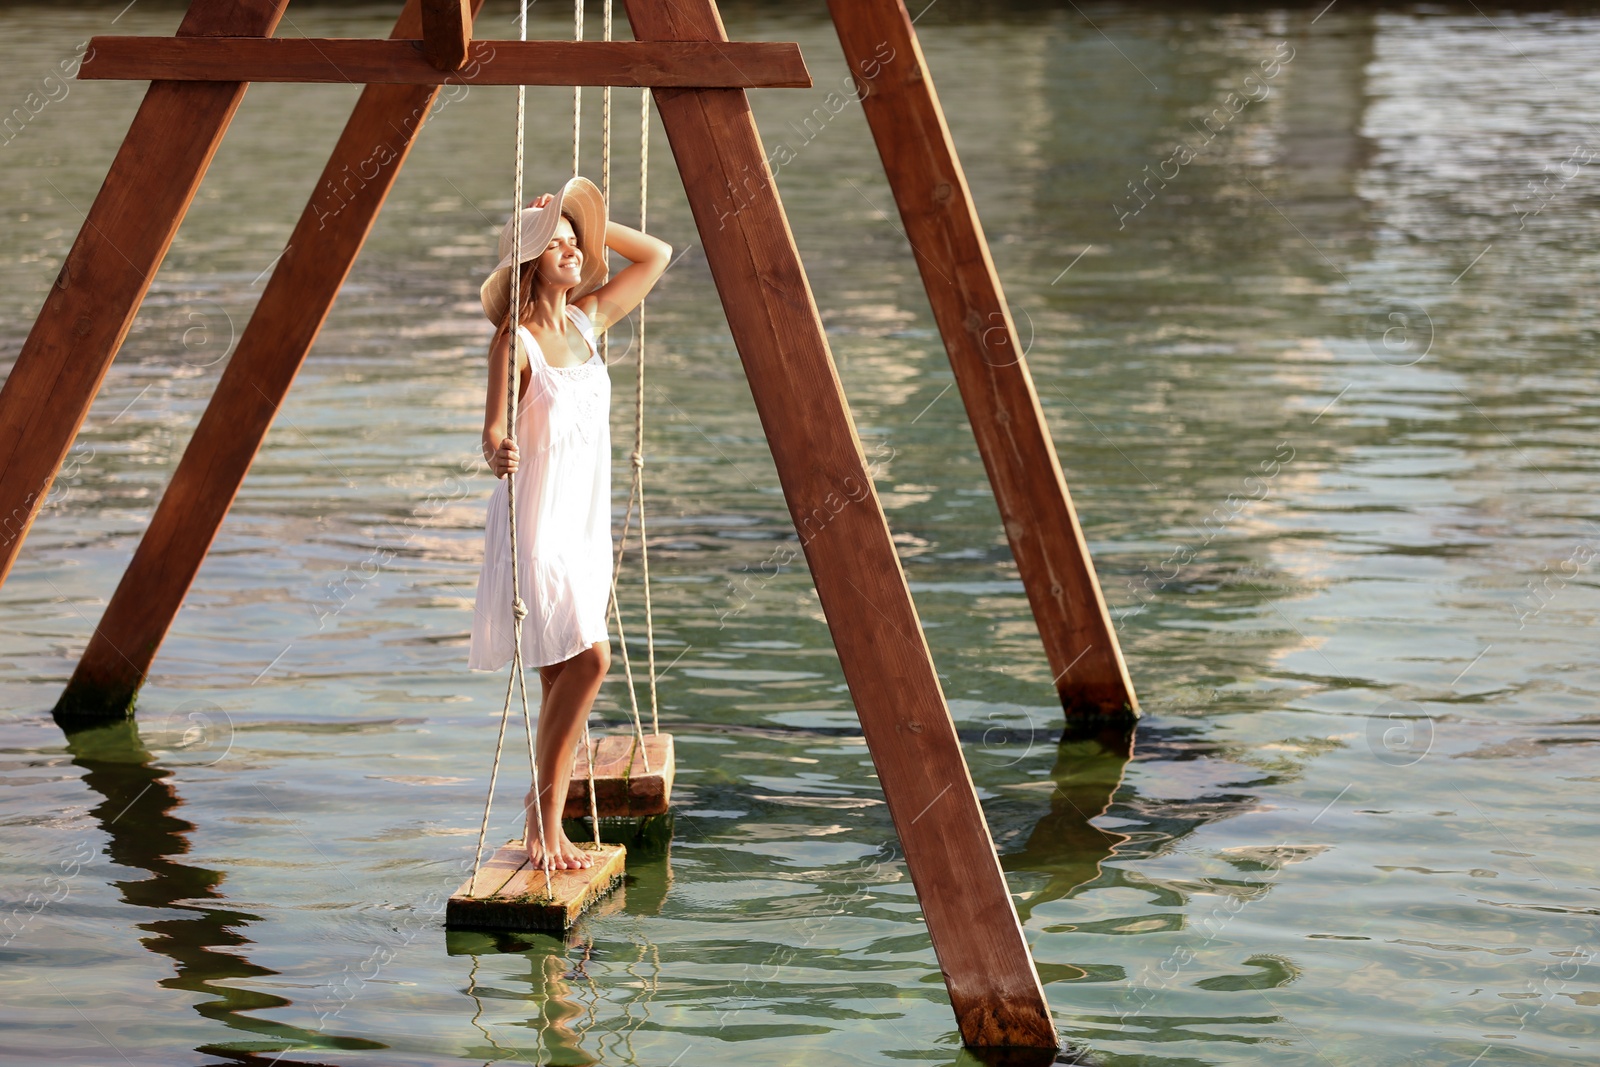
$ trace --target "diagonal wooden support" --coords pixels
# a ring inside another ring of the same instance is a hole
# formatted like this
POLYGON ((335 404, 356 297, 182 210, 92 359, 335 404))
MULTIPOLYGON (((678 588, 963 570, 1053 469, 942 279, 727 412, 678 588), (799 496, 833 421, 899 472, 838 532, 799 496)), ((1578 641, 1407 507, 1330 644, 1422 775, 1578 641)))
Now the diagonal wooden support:
POLYGON ((850 66, 864 92, 862 103, 930 300, 1039 630, 1070 730, 1095 730, 1107 720, 1130 722, 1138 716, 1137 699, 969 189, 904 0, 828 0, 832 16, 850 66))
MULTIPOLYGON (((317 336, 439 91, 437 86, 370 85, 364 89, 198 425, 138 547, 54 712, 58 721, 113 718, 130 714, 139 688, 297 372, 317 336)), ((409 0, 393 32, 396 37, 415 37, 420 30, 419 0, 409 0)))
MULTIPOLYGON (((49 295, 0 392, 0 584, 4 581, 107 372, 246 89, 244 82, 204 83, 152 82, 49 295)), ((275 28, 289 0, 235 0, 226 4, 195 0, 176 31, 182 36, 269 35, 275 28)))
MULTIPOLYGON (((964 1041, 977 1046, 1059 1047, 1056 1034, 916 614, 744 91, 655 89, 655 97, 779 474, 910 871, 964 1041)), ((625 0, 635 36, 642 40, 726 40, 714 0, 625 0)))

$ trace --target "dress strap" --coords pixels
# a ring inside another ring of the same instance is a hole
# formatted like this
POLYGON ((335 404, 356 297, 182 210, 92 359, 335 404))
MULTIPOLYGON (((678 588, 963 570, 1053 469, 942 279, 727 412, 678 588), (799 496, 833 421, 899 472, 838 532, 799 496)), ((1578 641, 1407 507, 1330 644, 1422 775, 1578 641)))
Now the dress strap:
POLYGON ((522 335, 522 349, 528 360, 530 367, 530 381, 538 373, 536 368, 547 366, 542 350, 537 341, 526 326, 519 324, 518 330, 522 335))
POLYGON ((578 327, 581 334, 595 356, 599 355, 594 325, 591 319, 583 309, 575 304, 570 303, 566 306, 568 315, 578 327))
MULTIPOLYGON (((522 336, 522 349, 528 360, 529 369, 526 388, 522 390, 518 400, 518 411, 529 404, 536 395, 540 395, 548 388, 547 379, 549 368, 538 343, 527 327, 519 324, 518 329, 522 336)), ((518 379, 520 387, 521 376, 519 371, 518 379)))

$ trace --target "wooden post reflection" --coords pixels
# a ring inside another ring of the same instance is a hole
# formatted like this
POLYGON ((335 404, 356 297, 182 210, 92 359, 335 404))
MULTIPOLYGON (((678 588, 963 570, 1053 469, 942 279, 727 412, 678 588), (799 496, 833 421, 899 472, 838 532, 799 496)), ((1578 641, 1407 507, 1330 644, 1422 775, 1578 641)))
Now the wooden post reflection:
POLYGON ((158 910, 164 917, 136 925, 148 934, 140 944, 174 962, 175 974, 160 981, 159 985, 213 997, 195 1004, 195 1012, 228 1028, 273 1039, 277 1046, 267 1049, 259 1036, 246 1042, 207 1043, 195 1051, 243 1063, 270 1063, 282 1050, 314 1048, 383 1049, 382 1043, 356 1038, 335 1037, 244 1013, 291 1006, 289 999, 232 984, 230 980, 259 978, 279 973, 230 950, 253 942, 242 931, 262 919, 258 915, 205 902, 225 900, 220 888, 226 873, 184 863, 177 859, 191 850, 187 836, 196 826, 174 813, 183 803, 171 784, 173 771, 156 763, 131 719, 66 733, 73 764, 84 770, 83 782, 103 799, 90 812, 109 839, 105 851, 117 865, 145 875, 114 883, 126 904, 158 910))
POLYGON ((1044 902, 1068 898, 1076 889, 1097 879, 1101 872, 1101 865, 1129 836, 1095 827, 1091 820, 1105 813, 1123 779, 1125 768, 1132 755, 1133 734, 1129 731, 1112 729, 1085 737, 1069 735, 1060 742, 1050 776, 1054 783, 1049 812, 1041 818, 1020 850, 1001 857, 1005 870, 1048 873, 1049 881, 1025 900, 1017 901, 1019 915, 1025 923, 1034 907, 1044 902))

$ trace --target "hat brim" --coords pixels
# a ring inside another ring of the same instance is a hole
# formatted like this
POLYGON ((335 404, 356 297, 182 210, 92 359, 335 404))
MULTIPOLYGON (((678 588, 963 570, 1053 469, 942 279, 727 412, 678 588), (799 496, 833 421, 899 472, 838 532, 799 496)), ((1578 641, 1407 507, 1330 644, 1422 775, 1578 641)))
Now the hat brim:
MULTIPOLYGON (((609 275, 604 239, 607 225, 607 209, 599 190, 588 178, 574 177, 557 190, 552 201, 543 208, 522 208, 522 263, 534 260, 545 251, 563 215, 570 216, 583 261, 578 282, 568 294, 569 302, 588 295, 605 283, 609 275)), ((505 320, 510 306, 511 280, 517 258, 513 218, 503 227, 499 243, 500 261, 480 288, 480 301, 487 318, 497 326, 505 320)))

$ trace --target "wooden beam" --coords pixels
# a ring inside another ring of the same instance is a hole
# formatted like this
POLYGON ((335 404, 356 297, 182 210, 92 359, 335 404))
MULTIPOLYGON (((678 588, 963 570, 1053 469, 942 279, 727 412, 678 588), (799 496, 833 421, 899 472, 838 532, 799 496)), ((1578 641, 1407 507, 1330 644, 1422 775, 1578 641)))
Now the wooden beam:
POLYGON ((465 66, 472 37, 472 17, 467 0, 422 0, 421 12, 423 28, 423 52, 431 66, 442 71, 456 71, 465 66))
MULTIPOLYGON (((301 364, 317 336, 439 91, 437 86, 369 85, 364 89, 230 359, 138 547, 54 712, 59 721, 92 720, 128 715, 153 660, 301 364)), ((409 0, 393 32, 414 37, 420 28, 419 0, 409 0)))
POLYGON ((793 43, 765 42, 709 44, 694 42, 473 40, 467 47, 468 56, 460 70, 441 70, 429 61, 422 39, 252 38, 248 37, 193 39, 106 36, 92 38, 78 78, 122 80, 168 79, 194 81, 240 78, 250 81, 397 84, 544 85, 718 87, 810 87, 811 80, 798 47, 793 43))
POLYGON ((1040 633, 1070 729, 1095 729, 1098 720, 1130 721, 1138 717, 1138 702, 988 246, 911 19, 902 0, 828 0, 834 24, 863 96, 862 104, 927 291, 1040 633))
MULTIPOLYGON (((247 86, 236 79, 203 84, 156 82, 149 87, 64 264, 0 392, 0 581, 2 585, 147 291, 247 86)), ((289 0, 241 0, 225 4, 195 0, 179 26, 179 36, 211 34, 271 34, 289 0)))
MULTIPOLYGON (((654 94, 777 468, 914 883, 963 1038, 968 1044, 1056 1048, 1058 1041, 866 462, 810 290, 743 90, 681 90, 656 88, 654 94)), ((722 40, 726 37, 713 0, 625 0, 635 37, 642 40, 722 40)))

